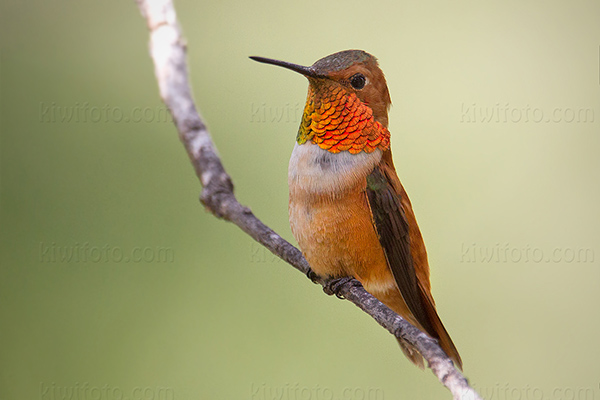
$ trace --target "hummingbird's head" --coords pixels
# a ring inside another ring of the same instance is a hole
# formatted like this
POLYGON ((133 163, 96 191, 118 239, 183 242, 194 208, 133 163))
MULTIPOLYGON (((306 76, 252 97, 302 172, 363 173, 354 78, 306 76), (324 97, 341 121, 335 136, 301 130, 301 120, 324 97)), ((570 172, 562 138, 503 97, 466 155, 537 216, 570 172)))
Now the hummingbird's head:
POLYGON ((307 67, 276 60, 259 57, 249 57, 256 61, 280 66, 301 73, 309 79, 308 97, 296 141, 301 144, 310 141, 333 153, 348 151, 354 154, 364 151, 369 153, 378 148, 385 150, 389 149, 388 112, 391 101, 384 74, 379 67, 375 57, 361 50, 346 50, 325 57, 317 61, 311 66, 307 67))

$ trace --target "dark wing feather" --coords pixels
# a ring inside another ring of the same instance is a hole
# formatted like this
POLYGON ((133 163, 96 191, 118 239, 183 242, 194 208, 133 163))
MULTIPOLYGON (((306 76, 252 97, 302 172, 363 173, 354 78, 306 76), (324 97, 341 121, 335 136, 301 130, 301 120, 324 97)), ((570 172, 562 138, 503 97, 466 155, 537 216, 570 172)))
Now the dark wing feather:
POLYGON ((436 331, 431 322, 428 311, 423 302, 413 262, 409 233, 409 228, 404 210, 402 206, 400 197, 378 165, 367 178, 367 195, 380 242, 384 249, 390 268, 403 298, 409 309, 416 319, 430 335, 436 336, 436 331))

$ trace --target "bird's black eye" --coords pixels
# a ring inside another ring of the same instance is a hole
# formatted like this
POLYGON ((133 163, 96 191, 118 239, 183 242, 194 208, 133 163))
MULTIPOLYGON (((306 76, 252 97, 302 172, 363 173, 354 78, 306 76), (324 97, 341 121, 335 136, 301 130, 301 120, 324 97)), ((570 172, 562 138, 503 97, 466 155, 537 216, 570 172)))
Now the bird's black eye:
POLYGON ((365 76, 359 73, 357 73, 350 78, 350 83, 354 89, 360 90, 360 89, 364 88, 365 84, 366 84, 366 80, 365 76))

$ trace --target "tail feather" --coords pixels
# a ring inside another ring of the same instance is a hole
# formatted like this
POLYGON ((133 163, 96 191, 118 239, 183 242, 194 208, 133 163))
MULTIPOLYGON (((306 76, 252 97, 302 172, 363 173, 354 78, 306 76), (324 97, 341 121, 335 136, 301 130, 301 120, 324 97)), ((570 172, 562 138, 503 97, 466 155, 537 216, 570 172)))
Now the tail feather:
POLYGON ((440 346, 444 351, 453 361, 456 367, 462 370, 462 361, 457 349, 454 344, 437 313, 433 300, 430 294, 422 288, 420 284, 419 285, 422 301, 425 306, 425 308, 429 321, 428 325, 433 327, 434 332, 425 332, 434 338, 437 339, 440 346))
MULTIPOLYGON (((420 301, 425 311, 423 316, 424 320, 417 319, 414 314, 410 311, 405 303, 399 290, 389 290, 385 292, 376 292, 375 296, 381 301, 409 322, 433 338, 437 340, 441 348, 453 361, 456 366, 462 370, 462 360, 457 350, 437 313, 432 296, 423 288, 419 282, 418 286, 420 294, 420 301)), ((423 367, 423 360, 419 352, 411 345, 402 339, 398 339, 399 344, 406 357, 419 367, 423 367)))

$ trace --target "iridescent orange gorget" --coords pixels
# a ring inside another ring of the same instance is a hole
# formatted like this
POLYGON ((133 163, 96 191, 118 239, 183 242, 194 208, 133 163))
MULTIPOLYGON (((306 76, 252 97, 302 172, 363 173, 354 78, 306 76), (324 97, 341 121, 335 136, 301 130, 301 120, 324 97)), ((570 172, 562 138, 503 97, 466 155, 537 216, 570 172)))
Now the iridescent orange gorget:
POLYGON ((329 85, 329 88, 320 88, 319 92, 320 96, 316 95, 315 89, 310 85, 306 104, 302 120, 297 137, 297 143, 303 144, 310 140, 321 148, 333 153, 338 153, 342 151, 348 151, 353 154, 361 152, 372 153, 377 147, 384 151, 389 148, 390 134, 386 127, 374 119, 372 110, 357 97, 355 93, 348 91, 342 86, 334 82, 321 81, 314 84, 321 85, 329 85))

